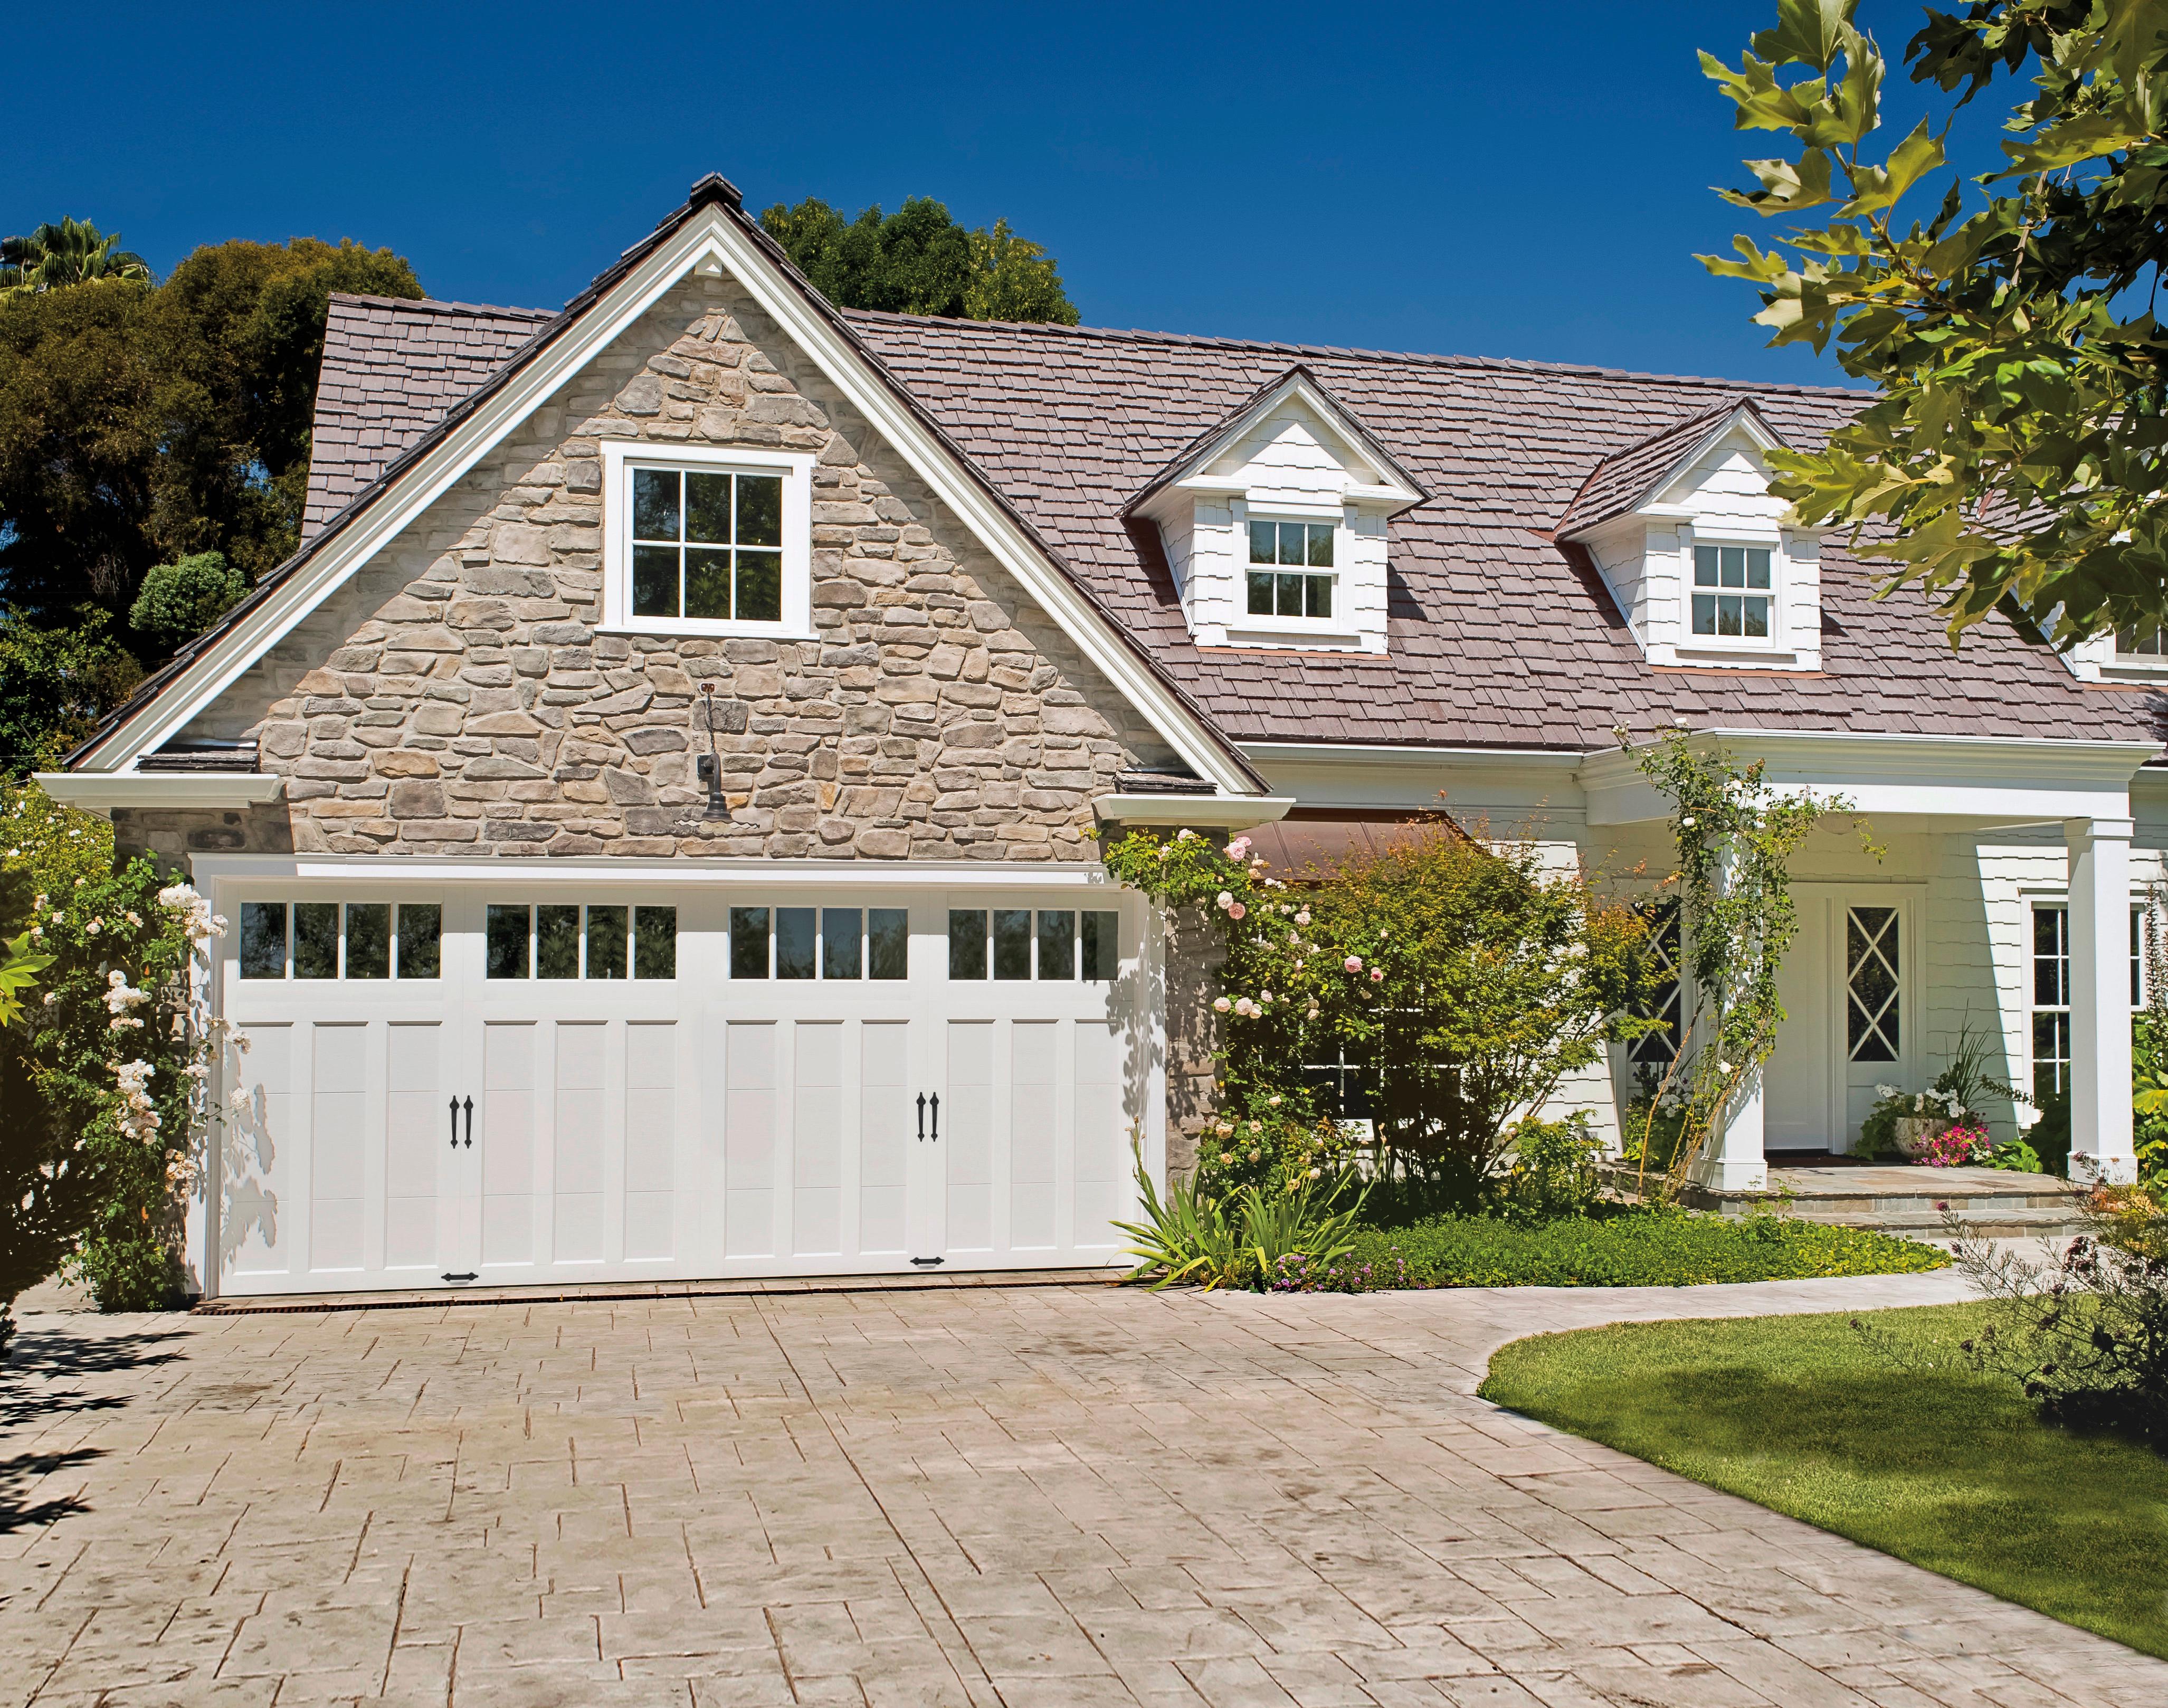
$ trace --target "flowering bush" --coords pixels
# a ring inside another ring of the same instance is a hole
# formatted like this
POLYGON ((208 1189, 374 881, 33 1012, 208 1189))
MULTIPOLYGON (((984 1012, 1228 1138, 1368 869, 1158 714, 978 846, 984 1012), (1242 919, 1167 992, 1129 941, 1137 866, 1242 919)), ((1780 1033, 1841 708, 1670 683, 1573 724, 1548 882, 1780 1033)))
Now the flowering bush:
POLYGON ((1273 872, 1242 837, 1220 846, 1187 828, 1169 838, 1132 831, 1105 851, 1112 874, 1172 909, 1194 908, 1217 929, 1227 950, 1214 1008, 1222 1018, 1221 1091, 1237 1115, 1221 1115, 1205 1134, 1204 1155, 1247 1159, 1240 1141, 1261 1097, 1295 1100, 1305 1064, 1345 1054, 1378 1065, 1377 1141, 1389 1166, 1453 1166, 1480 1181, 1496 1172, 1516 1112, 1544 1106, 1565 1076, 1598 1060, 1606 1039, 1639 1036, 1655 1023, 1632 1018, 1655 976, 1642 950, 1647 928, 1629 907, 1600 899, 1589 879, 1546 870, 1539 849, 1525 843, 1488 846, 1449 825, 1416 827, 1386 853, 1303 874, 1299 886, 1273 872))
POLYGON ((167 883, 147 858, 100 870, 111 847, 103 822, 68 825, 69 814, 48 804, 9 814, 8 900, 26 939, 50 960, 23 1018, 0 1035, 0 1301, 64 1266, 88 1284, 103 1309, 151 1308, 168 1302, 181 1282, 177 1254, 178 1200, 200 1167, 194 1138, 210 1117, 204 1089, 215 1047, 200 981, 205 945, 224 925, 189 886, 167 883), (22 834, 26 821, 38 827, 40 838, 22 834))
POLYGON ((1916 1159, 1923 1165, 1935 1167, 1986 1166, 1993 1158, 1993 1147, 1985 1125, 1956 1124, 1928 1138, 1916 1159))

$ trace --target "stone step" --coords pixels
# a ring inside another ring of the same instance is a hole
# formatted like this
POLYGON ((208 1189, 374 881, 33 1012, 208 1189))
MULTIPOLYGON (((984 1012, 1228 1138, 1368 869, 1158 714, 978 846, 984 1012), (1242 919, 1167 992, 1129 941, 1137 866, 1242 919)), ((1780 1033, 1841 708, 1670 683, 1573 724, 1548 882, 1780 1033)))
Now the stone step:
MULTIPOLYGON (((2061 1207, 1993 1208, 1960 1215, 1965 1231, 1978 1236, 2003 1240, 2067 1240, 2087 1231, 2086 1222, 2072 1210, 2061 1207)), ((1951 1232, 1942 1211, 1903 1209, 1860 1215, 1836 1214, 1818 1206, 1815 1210, 1793 1211, 1793 1220, 1828 1226, 1847 1226, 1937 1242, 1946 1240, 1951 1232)))

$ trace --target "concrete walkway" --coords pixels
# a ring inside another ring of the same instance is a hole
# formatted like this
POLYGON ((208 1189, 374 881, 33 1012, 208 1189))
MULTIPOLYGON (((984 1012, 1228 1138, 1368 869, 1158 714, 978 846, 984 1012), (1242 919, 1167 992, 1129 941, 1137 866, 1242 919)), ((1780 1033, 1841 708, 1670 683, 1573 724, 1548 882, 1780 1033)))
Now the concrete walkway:
POLYGON ((1485 1404, 1471 1397, 1492 1348, 1523 1333, 1615 1319, 1854 1308, 1958 1297, 1945 1274, 1674 1290, 1451 1292, 1342 1299, 1055 1288, 622 1301, 221 1317, 29 1317, 0 1386, 0 1702, 285 1705, 352 1699, 442 1704, 1002 1704, 1011 1708, 1277 1704, 1966 1705, 2168 1702, 2168 1666, 1485 1404))

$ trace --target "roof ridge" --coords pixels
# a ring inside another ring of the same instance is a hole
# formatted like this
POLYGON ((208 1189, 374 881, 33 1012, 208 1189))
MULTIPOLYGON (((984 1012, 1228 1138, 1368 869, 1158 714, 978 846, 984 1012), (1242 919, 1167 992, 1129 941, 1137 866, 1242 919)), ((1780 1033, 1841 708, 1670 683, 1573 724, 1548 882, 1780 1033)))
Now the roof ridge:
POLYGON ((1325 359, 1386 364, 1411 364, 1601 378, 1650 384, 1730 387, 1746 393, 1801 395, 1859 400, 1877 395, 1864 388, 1776 381, 1754 381, 1719 376, 1650 373, 1582 364, 1434 353, 1405 352, 1140 329, 1074 326, 1053 323, 981 321, 871 310, 842 309, 837 311, 853 322, 917 326, 980 333, 1030 333, 1126 342, 1255 351, 1294 359, 1325 359))
POLYGON ((485 317, 543 322, 555 317, 558 311, 468 303, 461 301, 423 298, 407 299, 361 293, 332 292, 331 300, 414 312, 450 314, 469 318, 485 317))

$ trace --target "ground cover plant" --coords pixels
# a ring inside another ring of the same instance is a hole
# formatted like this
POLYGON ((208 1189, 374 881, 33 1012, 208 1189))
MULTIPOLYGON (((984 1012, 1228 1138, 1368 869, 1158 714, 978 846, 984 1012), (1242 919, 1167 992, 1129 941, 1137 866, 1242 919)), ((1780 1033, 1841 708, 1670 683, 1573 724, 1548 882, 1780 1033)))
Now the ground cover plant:
POLYGON ((1495 1355, 1481 1396, 1499 1404, 2154 1654, 2168 1657, 2168 1604, 2161 1594, 2161 1537, 2168 1532, 2168 1461, 2127 1437, 2079 1432, 2044 1422, 2015 1381, 1978 1371, 1962 1346, 1987 1327, 1998 1306, 1983 1304, 1873 1312, 1615 1326, 1516 1342, 1495 1355))
POLYGON ((1620 1210, 1615 1213, 1525 1218, 1496 1216, 1443 1216, 1396 1227, 1358 1228, 1346 1261, 1405 1278, 1384 1284, 1425 1287, 1501 1286, 1675 1286, 1777 1280, 1920 1272, 1944 1267, 1951 1259, 1934 1247, 1868 1230, 1831 1226, 1770 1214, 1735 1219, 1665 1208, 1620 1210))

